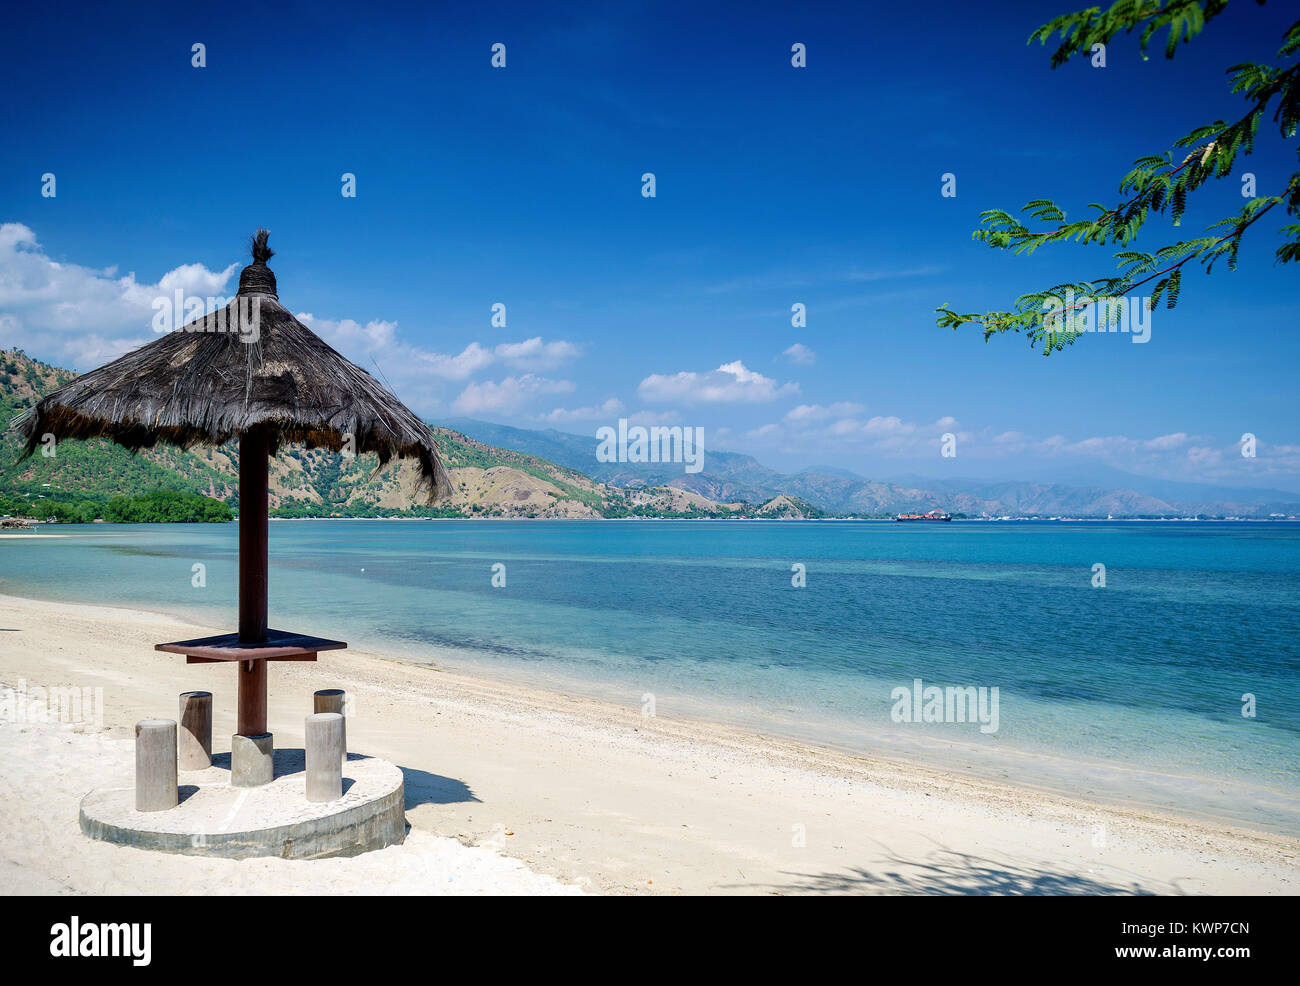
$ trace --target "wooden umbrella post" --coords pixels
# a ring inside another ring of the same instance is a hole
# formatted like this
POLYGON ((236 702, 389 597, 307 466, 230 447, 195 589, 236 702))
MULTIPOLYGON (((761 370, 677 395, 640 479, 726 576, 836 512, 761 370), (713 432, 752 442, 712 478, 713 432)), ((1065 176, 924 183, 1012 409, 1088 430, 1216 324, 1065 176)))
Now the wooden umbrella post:
MULTIPOLYGON (((265 643, 267 638, 268 582, 268 483, 269 435, 263 427, 244 432, 240 439, 239 564, 239 622, 238 639, 241 644, 265 643)), ((260 659, 239 661, 238 682, 238 733, 247 736, 266 734, 267 698, 267 661, 260 659)))
POLYGON ((258 735, 266 733, 267 699, 267 663, 265 659, 239 661, 238 677, 238 734, 243 735, 258 735))
POLYGON ((231 786, 245 788, 271 783, 274 778, 274 738, 267 730, 267 667, 269 661, 315 661, 319 651, 345 649, 347 643, 268 628, 268 474, 271 433, 265 425, 258 425, 240 435, 239 584, 239 621, 238 632, 154 645, 156 650, 186 655, 187 664, 233 661, 237 666, 238 702, 237 731, 231 738, 231 786))

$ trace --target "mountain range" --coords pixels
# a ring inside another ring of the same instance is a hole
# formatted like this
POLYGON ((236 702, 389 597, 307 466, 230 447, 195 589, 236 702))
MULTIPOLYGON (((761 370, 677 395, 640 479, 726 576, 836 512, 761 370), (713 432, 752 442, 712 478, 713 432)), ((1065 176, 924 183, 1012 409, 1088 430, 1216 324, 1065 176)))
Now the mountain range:
POLYGON ((763 502, 779 494, 791 495, 829 514, 872 516, 937 509, 970 516, 1172 517, 1176 516, 1253 517, 1300 514, 1300 494, 1268 489, 1243 489, 1138 477, 1102 466, 1094 470, 1110 482, 1078 484, 962 478, 944 479, 902 476, 889 481, 867 478, 840 467, 818 467, 792 474, 780 473, 744 453, 708 450, 702 472, 687 475, 680 464, 598 462, 596 438, 553 430, 530 430, 465 418, 446 420, 446 426, 491 445, 537 455, 618 487, 664 485, 692 491, 715 501, 763 502))
MULTIPOLYGON (((415 495, 415 466, 401 462, 376 475, 377 461, 373 455, 346 457, 326 450, 289 446, 270 461, 269 494, 272 515, 283 518, 405 516, 539 518, 694 517, 818 517, 822 513, 793 497, 776 495, 756 503, 718 503, 687 489, 653 484, 627 488, 607 484, 553 461, 517 450, 496 448, 437 424, 433 429, 452 482, 453 496, 435 506, 427 507, 415 495)), ((9 424, 39 397, 76 376, 72 373, 13 351, 0 353, 0 512, 37 518, 84 516, 87 506, 102 508, 115 496, 130 496, 161 489, 202 494, 238 506, 238 443, 182 450, 164 444, 135 454, 104 440, 59 442, 49 457, 41 452, 19 462, 23 444, 9 424), (59 504, 78 507, 75 511, 56 509, 59 504)))
MULTIPOLYGON (((779 472, 742 453, 708 450, 703 471, 687 474, 681 464, 601 462, 596 456, 597 438, 553 430, 528 430, 472 419, 456 418, 431 423, 452 478, 453 497, 431 509, 416 502, 414 468, 401 463, 377 475, 373 456, 346 457, 323 450, 287 447, 271 462, 270 497, 273 515, 284 517, 333 516, 435 516, 547 518, 688 517, 808 519, 829 516, 888 517, 896 513, 940 509, 966 516, 1172 517, 1176 516, 1259 517, 1300 515, 1300 496, 1275 490, 1245 490, 1141 480, 1122 486, 903 477, 888 481, 870 479, 839 467, 819 467, 792 474, 779 472)), ((237 505, 238 445, 183 450, 163 445, 134 455, 108 441, 61 442, 51 458, 38 454, 19 463, 21 444, 9 423, 43 394, 73 378, 75 374, 13 351, 0 352, 0 498, 7 510, 42 517, 41 500, 104 503, 110 498, 161 489, 202 494, 237 505)))

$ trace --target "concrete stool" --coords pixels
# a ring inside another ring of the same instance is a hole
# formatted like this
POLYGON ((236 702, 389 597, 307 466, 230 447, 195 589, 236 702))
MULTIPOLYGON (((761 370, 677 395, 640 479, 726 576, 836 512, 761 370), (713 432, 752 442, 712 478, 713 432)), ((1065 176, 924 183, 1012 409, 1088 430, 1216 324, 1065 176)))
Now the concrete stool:
POLYGON ((344 716, 342 748, 342 761, 346 764, 347 752, 345 702, 346 704, 346 692, 341 689, 322 689, 315 692, 313 698, 313 713, 337 713, 344 716))
POLYGON ((147 719, 137 723, 135 729, 135 809, 142 812, 167 810, 178 806, 177 768, 177 724, 174 720, 147 719))
POLYGON ((178 740, 179 770, 201 770, 211 767, 212 712, 212 694, 206 691, 189 691, 179 695, 180 714, 178 740))
POLYGON ((274 753, 273 734, 269 733, 252 735, 234 734, 231 740, 231 786, 238 788, 256 787, 272 782, 274 774, 273 757, 274 753))
POLYGON ((343 717, 340 713, 314 713, 305 718, 306 797, 309 802, 324 802, 339 799, 342 794, 343 717))

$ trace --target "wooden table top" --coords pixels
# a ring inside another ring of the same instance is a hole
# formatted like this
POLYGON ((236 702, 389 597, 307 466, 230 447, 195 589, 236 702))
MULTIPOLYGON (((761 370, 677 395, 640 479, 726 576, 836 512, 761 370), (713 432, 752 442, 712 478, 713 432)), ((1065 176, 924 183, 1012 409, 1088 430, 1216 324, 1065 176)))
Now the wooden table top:
POLYGON ((155 644, 155 650, 211 660, 242 661, 265 659, 291 659, 327 650, 347 649, 345 642, 267 628, 265 642, 241 643, 236 632, 188 640, 155 644))

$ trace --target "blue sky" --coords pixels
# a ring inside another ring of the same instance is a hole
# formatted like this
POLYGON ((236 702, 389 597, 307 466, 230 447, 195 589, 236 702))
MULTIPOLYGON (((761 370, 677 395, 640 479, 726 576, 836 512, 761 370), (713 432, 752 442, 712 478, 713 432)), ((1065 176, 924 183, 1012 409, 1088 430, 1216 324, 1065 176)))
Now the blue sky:
MULTIPOLYGON (((1032 28, 1071 4, 829 6, 596 4, 547 13, 531 5, 280 5, 278 10, 76 7, 15 8, 0 39, 0 224, 0 343, 84 371, 151 337, 152 299, 179 287, 194 295, 233 295, 252 229, 271 228, 281 300, 359 364, 380 370, 402 399, 432 420, 463 416, 590 434, 620 417, 704 427, 707 447, 746 451, 781 469, 830 464, 871 476, 974 475, 1043 480, 1117 468, 1149 476, 1300 490, 1294 267, 1275 267, 1273 213, 1247 241, 1237 273, 1187 271, 1179 308, 1154 312, 1150 343, 1094 336, 1046 360, 1022 338, 937 329, 933 309, 944 302, 962 311, 1009 307, 1023 291, 1113 271, 1109 250, 1066 248, 1020 259, 970 241, 981 210, 1049 196, 1075 215, 1090 201, 1115 201, 1118 181, 1139 154, 1163 151, 1193 126, 1241 113, 1243 101, 1227 93, 1222 70, 1241 60, 1271 61, 1294 11, 1240 1, 1170 62, 1158 48, 1145 63, 1130 38, 1112 44, 1104 70, 1080 62, 1052 72, 1048 48, 1024 43, 1032 28), (944 431, 959 436, 956 460, 939 456, 944 431), (1238 454, 1243 432, 1259 436, 1256 459, 1238 454), (790 66, 792 43, 807 45, 807 68, 790 66), (506 44, 506 68, 490 67, 493 43, 506 44), (942 174, 956 174, 957 197, 940 196, 942 174), (656 174, 656 198, 641 196, 642 173, 656 174), (356 198, 340 195, 342 173, 356 175, 356 198), (807 327, 791 326, 793 303, 807 305, 807 327), (206 68, 191 67, 193 43, 206 45, 206 68), (41 197, 43 174, 56 175, 56 197, 41 197), (506 327, 491 325, 492 304, 506 305, 506 327)), ((1278 190, 1295 168, 1294 151, 1271 130, 1238 169, 1255 173, 1261 194, 1278 190)), ((1242 206, 1236 178, 1198 192, 1181 231, 1190 236, 1242 206)), ((1138 246, 1154 250, 1177 235, 1160 219, 1138 246)))

